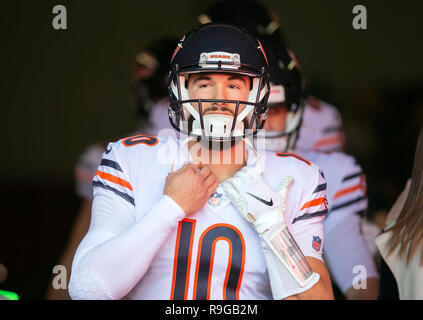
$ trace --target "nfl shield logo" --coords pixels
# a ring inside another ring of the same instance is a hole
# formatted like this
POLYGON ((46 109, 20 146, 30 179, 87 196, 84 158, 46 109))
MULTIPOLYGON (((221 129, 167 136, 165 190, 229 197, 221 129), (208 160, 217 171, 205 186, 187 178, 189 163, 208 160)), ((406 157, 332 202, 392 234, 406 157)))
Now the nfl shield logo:
POLYGON ((210 197, 208 201, 209 205, 213 206, 213 207, 222 205, 221 204, 221 199, 222 195, 221 194, 214 192, 210 197))
POLYGON ((321 240, 319 236, 315 237, 316 236, 313 236, 313 240, 312 245, 313 249, 317 250, 315 251, 320 251, 321 247, 321 240))

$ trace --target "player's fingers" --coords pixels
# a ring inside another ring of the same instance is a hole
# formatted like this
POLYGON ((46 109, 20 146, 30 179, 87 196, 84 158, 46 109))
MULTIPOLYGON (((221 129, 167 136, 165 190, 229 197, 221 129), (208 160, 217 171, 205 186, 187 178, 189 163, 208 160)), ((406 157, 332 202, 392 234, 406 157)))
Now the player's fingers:
POLYGON ((209 197, 215 192, 218 187, 219 183, 217 179, 216 180, 208 189, 208 197, 209 197))
POLYGON ((206 165, 202 167, 201 167, 199 171, 198 172, 199 175, 203 177, 203 179, 207 179, 212 173, 210 167, 206 165))
POLYGON ((207 188, 214 184, 217 180, 217 176, 211 172, 211 171, 210 169, 210 174, 205 178, 204 183, 204 184, 207 188))
POLYGON ((232 183, 231 182, 227 180, 222 185, 222 186, 224 190, 226 195, 231 201, 237 198, 239 193, 238 192, 234 187, 232 183))
POLYGON ((288 189, 292 183, 294 179, 290 176, 286 176, 280 185, 278 189, 278 193, 284 198, 286 195, 288 189))
POLYGON ((234 188, 237 192, 238 193, 240 193, 243 188, 244 187, 246 183, 244 179, 244 181, 238 177, 236 176, 234 176, 234 177, 229 180, 231 181, 228 181, 234 188))
POLYGON ((239 171, 235 174, 233 178, 236 178, 241 180, 243 184, 249 184, 257 182, 254 177, 258 175, 248 167, 245 167, 239 171))
POLYGON ((194 163, 189 163, 187 166, 187 168, 194 171, 195 174, 197 171, 201 166, 202 165, 201 162, 192 162, 194 163))

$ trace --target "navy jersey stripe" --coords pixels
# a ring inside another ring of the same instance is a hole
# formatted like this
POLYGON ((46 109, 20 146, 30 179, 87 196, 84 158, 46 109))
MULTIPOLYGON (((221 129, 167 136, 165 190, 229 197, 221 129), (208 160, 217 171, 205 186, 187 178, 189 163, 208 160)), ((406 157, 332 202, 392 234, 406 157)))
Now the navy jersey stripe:
POLYGON ((331 212, 348 206, 361 201, 367 199, 367 197, 366 196, 362 196, 357 198, 344 203, 338 205, 331 208, 331 212))
POLYGON ((100 187, 113 192, 127 201, 131 204, 135 206, 134 198, 125 193, 118 190, 103 183, 99 181, 93 181, 93 186, 96 187, 100 187))
POLYGON ((299 217, 296 217, 293 221, 292 223, 294 223, 301 220, 304 220, 319 216, 326 216, 328 212, 328 210, 327 209, 320 211, 311 213, 307 213, 299 217))
POLYGON ((360 176, 364 173, 363 172, 360 172, 344 177, 343 182, 347 181, 360 176))
POLYGON ((343 131, 343 130, 342 126, 335 126, 331 127, 327 127, 322 130, 324 134, 332 133, 335 132, 339 132, 343 131))
POLYGON ((316 193, 326 190, 327 186, 327 184, 325 183, 323 184, 321 184, 317 186, 313 193, 316 193))
POLYGON ((118 171, 123 172, 123 171, 118 163, 112 160, 106 159, 102 159, 101 164, 103 166, 105 166, 113 168, 117 170, 118 171))

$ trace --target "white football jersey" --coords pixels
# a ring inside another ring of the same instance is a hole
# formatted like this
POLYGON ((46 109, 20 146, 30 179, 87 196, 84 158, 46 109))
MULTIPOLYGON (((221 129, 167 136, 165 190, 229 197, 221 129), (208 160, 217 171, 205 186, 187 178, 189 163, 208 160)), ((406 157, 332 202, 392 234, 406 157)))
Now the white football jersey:
POLYGON ((299 137, 296 144, 295 149, 302 152, 309 150, 326 152, 327 151, 342 151, 345 146, 345 138, 343 130, 342 118, 338 110, 334 106, 310 96, 309 96, 306 101, 303 117, 303 119, 299 133, 299 137))
MULTIPOLYGON (((163 194, 165 180, 172 167, 175 172, 189 159, 186 153, 173 153, 180 145, 171 137, 159 138, 139 135, 108 144, 93 182, 94 190, 94 202, 90 229, 76 252, 73 264, 69 291, 73 299, 107 298, 117 299, 271 299, 272 297, 266 266, 257 233, 249 223, 245 221, 228 200, 220 186, 202 209, 186 218, 179 206, 171 199, 163 194), (87 289, 86 283, 96 283, 87 289)), ((294 181, 288 192, 285 218, 289 229, 305 255, 322 260, 323 234, 322 221, 327 213, 326 182, 317 166, 295 154, 265 152, 264 178, 275 191, 286 176, 292 176, 294 181)), ((249 151, 247 165, 255 165, 256 159, 254 152, 249 151)))
POLYGON ((353 286, 353 282, 357 275, 359 266, 365 267, 367 278, 378 278, 378 273, 371 253, 362 230, 362 220, 361 215, 367 211, 368 203, 366 191, 366 179, 362 169, 355 158, 344 153, 336 152, 326 153, 309 151, 300 153, 322 169, 327 183, 327 196, 329 208, 328 217, 323 221, 325 238, 324 251, 324 256, 330 272, 339 288, 344 293, 353 286))

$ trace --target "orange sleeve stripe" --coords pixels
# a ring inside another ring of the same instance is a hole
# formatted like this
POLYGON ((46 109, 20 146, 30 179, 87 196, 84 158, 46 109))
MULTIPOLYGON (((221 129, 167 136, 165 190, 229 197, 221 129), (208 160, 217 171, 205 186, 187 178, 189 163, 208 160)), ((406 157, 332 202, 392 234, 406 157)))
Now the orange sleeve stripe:
POLYGON ((339 191, 334 195, 333 200, 334 200, 342 196, 355 191, 361 189, 362 189, 362 185, 360 184, 358 185, 344 189, 339 191))
POLYGON ((101 178, 122 186, 129 189, 129 190, 133 191, 132 187, 129 182, 126 181, 120 178, 110 174, 98 170, 97 173, 97 175, 101 178))
POLYGON ((325 198, 317 198, 319 199, 315 199, 308 202, 304 204, 302 208, 301 207, 300 211, 307 208, 314 206, 317 206, 323 204, 325 200, 325 198))
POLYGON ((313 148, 316 148, 326 146, 332 144, 338 143, 342 143, 343 141, 340 136, 334 136, 336 137, 327 138, 319 140, 314 144, 313 148))

